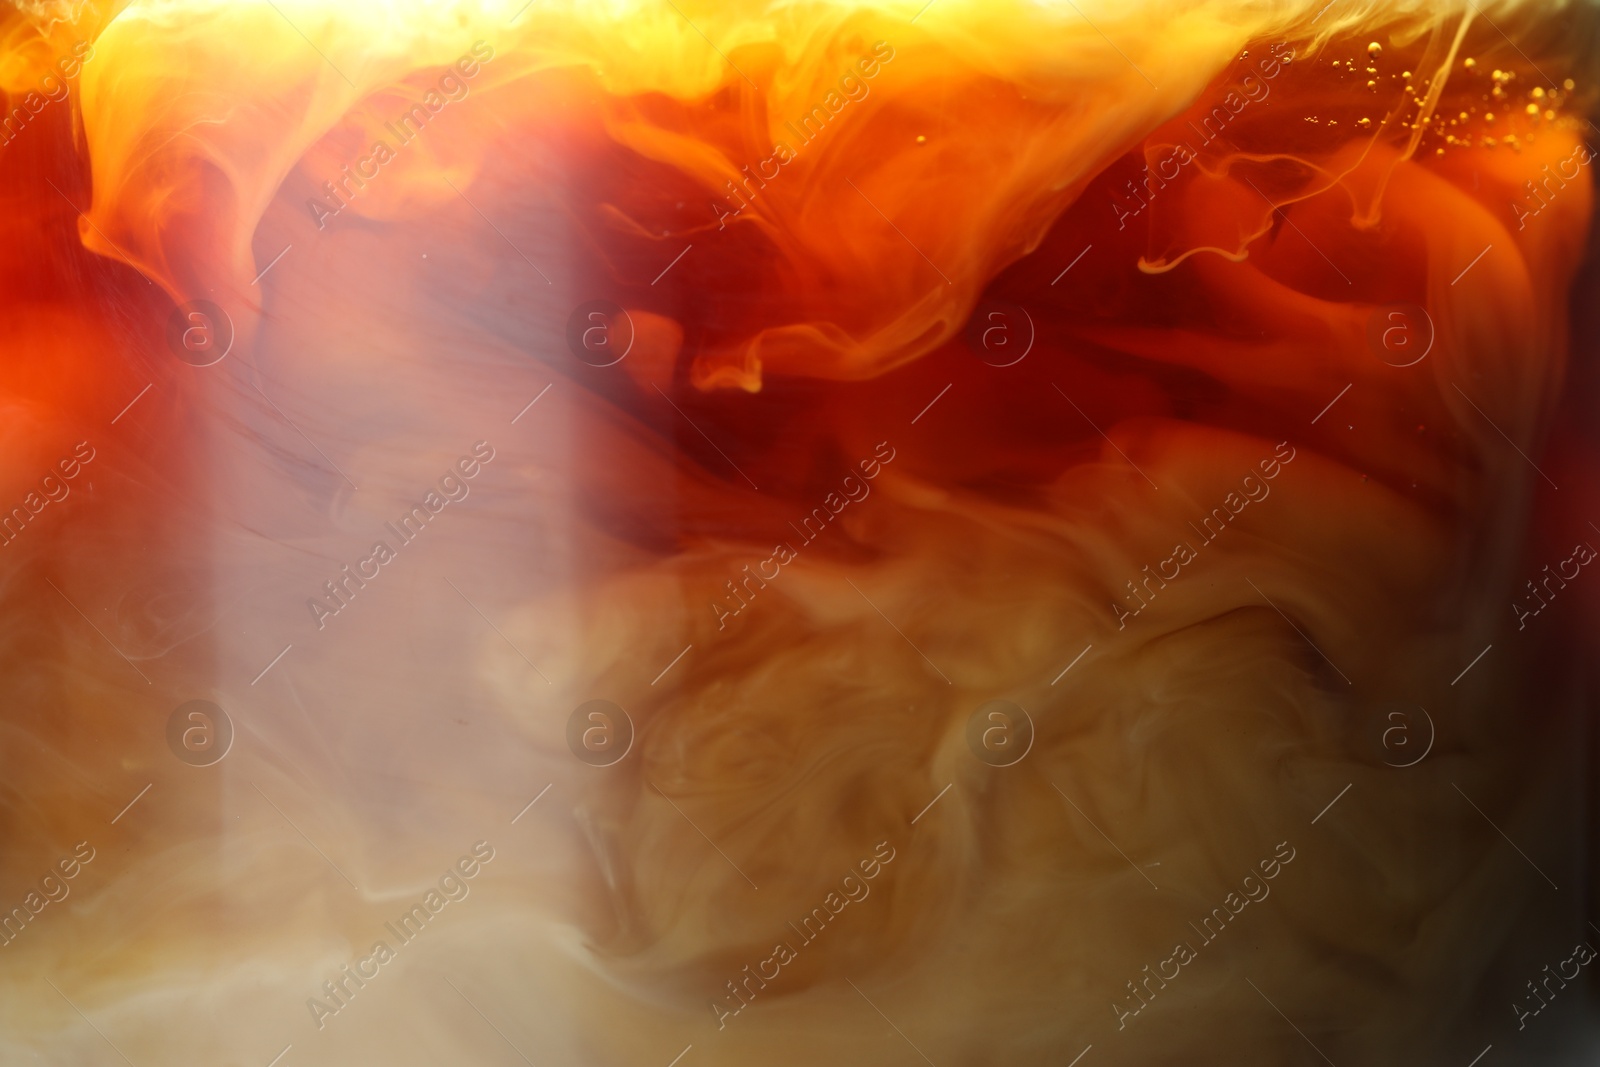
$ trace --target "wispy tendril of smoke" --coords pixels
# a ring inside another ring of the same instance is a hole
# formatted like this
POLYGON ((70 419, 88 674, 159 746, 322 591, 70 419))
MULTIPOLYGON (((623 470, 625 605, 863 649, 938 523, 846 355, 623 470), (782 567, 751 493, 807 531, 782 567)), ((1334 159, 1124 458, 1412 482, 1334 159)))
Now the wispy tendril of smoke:
POLYGON ((95 45, 60 113, 41 111, 4 151, 4 502, 25 492, 82 438, 101 450, 67 497, 0 551, 16 709, 0 717, 1 909, 86 835, 101 852, 64 901, 0 954, 0 1047, 50 1063, 85 1062, 108 1036, 135 1062, 318 1062, 441 1062, 499 1036, 536 1062, 762 1062, 941 1063, 1066 1063, 1086 1045, 1139 1062, 1280 1062, 1306 1051, 1283 1012, 1339 1062, 1429 1061, 1513 967, 1545 888, 1495 829, 1537 857, 1551 887, 1577 878, 1558 838, 1574 775, 1529 773, 1571 744, 1574 667, 1508 637, 1531 546, 1592 536, 1541 487, 1583 484, 1586 460, 1561 428, 1569 298, 1592 215, 1588 181, 1566 183, 1525 229, 1508 205, 1583 140, 1590 6, 1397 2, 597 4, 168 3, 17 11, 0 84, 17 97, 80 36, 95 45), (497 861, 344 1011, 306 1009, 473 840, 494 840, 497 861), (1285 841, 1298 850, 1264 899, 1167 987, 1129 988, 1285 841), (200 697, 232 716, 236 748, 203 773, 166 750, 167 716, 200 697), (627 311, 633 347, 613 366, 585 364, 566 344, 569 316, 599 298, 627 311), (1025 759, 998 769, 970 751, 970 717, 996 699, 1027 709, 1034 732, 1025 759), (590 699, 625 708, 635 734, 614 766, 574 760, 567 719, 590 699), (1015 364, 975 357, 966 327, 998 306, 1028 309, 1031 349, 1015 364), (1427 759, 1401 772, 1380 749, 1391 702, 1426 708, 1438 731, 1427 759), (1373 351, 1373 317, 1394 306, 1425 311, 1432 349, 1406 368, 1373 351), (197 300, 222 309, 233 347, 199 367, 168 346, 197 300), (457 469, 472 487, 398 547, 391 524, 457 469), (749 176, 815 107, 831 116, 773 178, 749 176), (895 854, 860 901, 827 903, 880 845, 895 854), (797 950, 776 977, 748 977, 783 944, 797 950), (430 117, 405 139, 390 127, 415 105, 430 117), (347 578, 388 541, 380 577, 347 578), (349 178, 380 140, 395 159, 349 178), (428 105, 452 69, 466 91, 428 105))

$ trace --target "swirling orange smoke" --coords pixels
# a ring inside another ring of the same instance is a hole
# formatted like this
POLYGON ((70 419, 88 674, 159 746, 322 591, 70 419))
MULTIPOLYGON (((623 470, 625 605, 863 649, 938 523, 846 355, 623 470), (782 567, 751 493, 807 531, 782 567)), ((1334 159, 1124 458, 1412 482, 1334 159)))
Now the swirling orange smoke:
POLYGON ((1590 332, 1573 286, 1590 286, 1592 4, 1400 0, 1092 3, 864 0, 362 3, 44 0, 8 6, 0 24, 3 481, 8 708, 0 720, 0 1040, 5 1062, 734 1064, 1452 1063, 1484 1054, 1581 1063, 1587 1005, 1539 969, 1587 936, 1587 803, 1596 504, 1590 332))

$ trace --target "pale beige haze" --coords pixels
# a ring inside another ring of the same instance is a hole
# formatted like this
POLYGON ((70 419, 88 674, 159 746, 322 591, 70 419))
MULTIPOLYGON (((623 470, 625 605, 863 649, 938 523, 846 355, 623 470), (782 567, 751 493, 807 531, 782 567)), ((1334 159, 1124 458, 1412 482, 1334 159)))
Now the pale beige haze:
POLYGON ((106 7, 28 2, 0 13, 0 350, 0 573, 7 609, 0 761, 0 1061, 47 1065, 818 1064, 1430 1064, 1580 1062, 1586 979, 1545 977, 1583 964, 1587 713, 1582 701, 1596 605, 1591 345, 1582 342, 1592 201, 1593 4, 1316 2, 346 3, 165 1, 106 7))

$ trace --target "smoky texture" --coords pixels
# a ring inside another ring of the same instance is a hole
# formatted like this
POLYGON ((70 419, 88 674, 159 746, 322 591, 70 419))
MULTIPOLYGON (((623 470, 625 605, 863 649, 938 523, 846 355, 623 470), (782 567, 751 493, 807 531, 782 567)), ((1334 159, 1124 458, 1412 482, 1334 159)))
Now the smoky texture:
POLYGON ((1592 220, 1591 5, 1134 3, 448 4, 178 3, 9 8, 2 22, 0 337, 0 574, 9 619, 0 648, 14 701, 1 717, 0 1023, 6 1057, 76 1065, 115 1049, 136 1063, 441 1063, 515 1052, 532 1062, 972 1064, 1353 1062, 1466 1063, 1487 1044, 1558 1062, 1582 1027, 1523 979, 1582 960, 1584 856, 1574 843, 1595 550, 1588 355, 1569 338, 1592 220))

